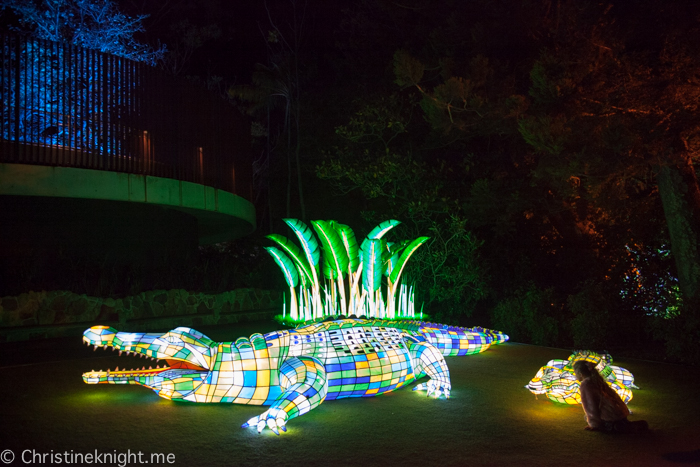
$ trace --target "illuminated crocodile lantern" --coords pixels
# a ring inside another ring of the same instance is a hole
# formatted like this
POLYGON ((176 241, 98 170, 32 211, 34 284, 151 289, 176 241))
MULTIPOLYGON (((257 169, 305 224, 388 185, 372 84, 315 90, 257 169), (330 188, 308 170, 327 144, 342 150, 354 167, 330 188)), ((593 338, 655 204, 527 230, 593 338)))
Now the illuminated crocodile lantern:
POLYGON ((634 376, 629 370, 612 364, 612 356, 606 352, 601 354, 588 350, 580 350, 571 354, 567 360, 555 359, 550 361, 544 366, 540 368, 535 376, 525 387, 535 395, 544 394, 554 402, 569 404, 581 404, 580 385, 574 372, 574 364, 578 361, 586 361, 591 363, 612 389, 616 391, 622 400, 627 404, 633 397, 632 389, 639 389, 634 383, 634 376))
POLYGON ((508 341, 508 335, 482 328, 463 328, 413 321, 389 321, 348 318, 315 322, 290 330, 282 330, 227 342, 217 343, 191 328, 181 327, 164 334, 118 332, 111 327, 94 326, 84 332, 83 340, 88 345, 107 348, 165 362, 166 366, 139 370, 123 370, 93 371, 82 374, 87 384, 137 384, 151 388, 164 398, 194 402, 212 402, 269 405, 269 409, 242 426, 255 426, 260 433, 266 426, 279 435, 278 429, 285 431, 287 421, 308 412, 326 400, 350 397, 369 397, 389 392, 402 387, 426 375, 430 380, 413 388, 427 391, 428 396, 449 398, 451 388, 449 372, 443 356, 459 356, 484 352, 491 344, 508 341))

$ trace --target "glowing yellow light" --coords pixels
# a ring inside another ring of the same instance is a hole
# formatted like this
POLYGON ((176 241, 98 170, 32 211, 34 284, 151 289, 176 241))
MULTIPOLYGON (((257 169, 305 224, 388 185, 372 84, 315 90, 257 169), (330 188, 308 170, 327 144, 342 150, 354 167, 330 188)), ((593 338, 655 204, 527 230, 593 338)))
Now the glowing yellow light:
POLYGON ((535 376, 525 387, 535 394, 545 394, 551 401, 568 404, 581 404, 579 391, 580 387, 573 370, 574 363, 578 361, 587 361, 593 363, 596 369, 606 381, 618 394, 625 403, 629 403, 633 396, 631 388, 638 389, 634 384, 634 378, 631 372, 623 368, 612 365, 612 358, 608 353, 601 354, 587 350, 574 353, 566 360, 551 360, 546 365, 539 369, 535 376))

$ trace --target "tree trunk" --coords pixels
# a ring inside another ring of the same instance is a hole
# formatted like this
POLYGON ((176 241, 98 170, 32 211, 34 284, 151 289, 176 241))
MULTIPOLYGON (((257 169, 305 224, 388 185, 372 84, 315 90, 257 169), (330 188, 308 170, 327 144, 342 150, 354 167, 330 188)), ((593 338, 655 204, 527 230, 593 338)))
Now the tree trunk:
POLYGON ((671 250, 675 260, 681 293, 683 298, 686 317, 692 321, 699 316, 698 309, 700 302, 700 254, 698 242, 700 231, 700 189, 695 171, 690 158, 687 154, 680 163, 660 166, 657 172, 657 183, 669 232, 671 244, 671 250))
MULTIPOLYGON (((297 179, 299 200, 301 212, 301 220, 306 221, 305 201, 304 200, 302 178, 302 169, 300 161, 300 139, 299 116, 299 112, 297 109, 296 122, 296 142, 295 153, 297 173, 297 179)), ((299 106, 299 102, 297 102, 297 107, 299 106)))
POLYGON ((286 203, 286 216, 287 218, 291 217, 291 196, 292 174, 292 165, 291 142, 290 113, 290 103, 288 99, 286 104, 285 123, 285 129, 287 133, 287 180, 286 203))

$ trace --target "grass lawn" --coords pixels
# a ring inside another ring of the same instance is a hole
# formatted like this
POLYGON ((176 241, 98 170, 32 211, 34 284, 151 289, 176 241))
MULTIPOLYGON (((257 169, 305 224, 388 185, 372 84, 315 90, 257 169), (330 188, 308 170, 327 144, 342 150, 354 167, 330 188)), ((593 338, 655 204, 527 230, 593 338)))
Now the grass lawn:
MULTIPOLYGON (((582 407, 554 404, 545 397, 536 398, 524 387, 541 366, 553 358, 568 358, 569 350, 508 343, 496 346, 479 355, 447 358, 453 389, 450 400, 435 400, 406 388, 379 397, 331 401, 292 421, 280 436, 239 426, 265 409, 259 406, 177 403, 160 398, 152 391, 141 386, 85 385, 80 375, 86 370, 113 368, 122 363, 116 353, 89 349, 77 337, 0 345, 1 404, 0 409, 0 451, 13 450, 18 466, 33 453, 142 452, 150 464, 150 453, 174 454, 175 464, 165 462, 158 465, 208 466, 347 465, 364 466, 385 465, 494 465, 580 466, 601 465, 630 466, 700 464, 700 404, 697 397, 700 380, 697 368, 631 359, 615 359, 614 363, 631 370, 639 387, 629 405, 632 420, 647 419, 652 431, 641 435, 610 435, 585 431, 582 407)), ((279 328, 273 321, 246 325, 198 329, 216 340, 230 340, 279 328)))

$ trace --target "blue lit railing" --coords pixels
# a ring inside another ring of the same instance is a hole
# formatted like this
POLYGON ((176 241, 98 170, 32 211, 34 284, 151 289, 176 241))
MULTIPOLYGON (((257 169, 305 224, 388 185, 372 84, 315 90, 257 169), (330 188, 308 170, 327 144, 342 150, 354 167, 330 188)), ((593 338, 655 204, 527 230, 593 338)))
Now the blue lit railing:
POLYGON ((242 116, 221 98, 186 81, 169 76, 145 64, 79 47, 16 35, 0 35, 0 97, 3 103, 0 119, 0 162, 7 162, 75 167, 150 175, 194 182, 222 189, 251 199, 252 165, 247 126, 242 116))

